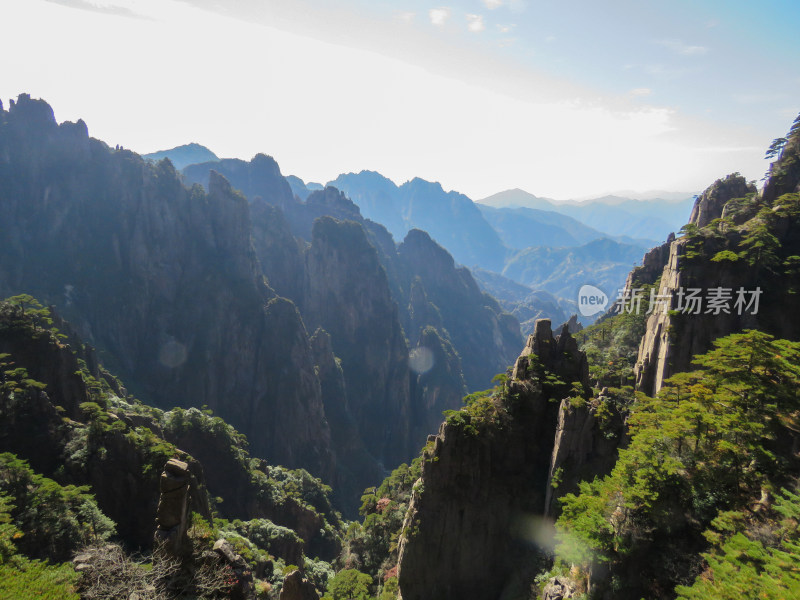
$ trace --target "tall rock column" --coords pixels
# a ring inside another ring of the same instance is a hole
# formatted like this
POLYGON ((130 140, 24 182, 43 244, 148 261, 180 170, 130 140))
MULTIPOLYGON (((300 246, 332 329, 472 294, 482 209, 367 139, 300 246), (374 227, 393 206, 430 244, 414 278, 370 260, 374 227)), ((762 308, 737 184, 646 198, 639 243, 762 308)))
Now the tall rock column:
POLYGON ((190 500, 190 488, 191 476, 187 463, 173 458, 168 461, 161 476, 160 483, 160 496, 156 518, 157 527, 154 538, 156 547, 172 556, 181 556, 190 550, 187 534, 190 500))
POLYGON ((398 576, 403 600, 453 599, 492 600, 503 597, 525 597, 543 551, 538 545, 545 530, 543 516, 547 495, 560 399, 569 395, 573 381, 586 385, 586 360, 566 328, 554 339, 549 320, 539 320, 515 366, 512 378, 499 394, 477 402, 448 418, 425 451, 421 478, 415 485, 400 543, 398 576), (544 371, 558 375, 567 384, 554 387, 544 371))
POLYGON ((361 225, 352 221, 339 221, 329 217, 321 217, 314 222, 311 245, 306 256, 307 274, 303 313, 310 328, 323 327, 330 335, 333 352, 341 361, 347 392, 348 411, 353 417, 366 447, 386 465, 396 464, 408 459, 411 450, 409 440, 410 415, 408 349, 399 319, 397 306, 392 299, 386 274, 378 259, 376 249, 369 243, 361 225))

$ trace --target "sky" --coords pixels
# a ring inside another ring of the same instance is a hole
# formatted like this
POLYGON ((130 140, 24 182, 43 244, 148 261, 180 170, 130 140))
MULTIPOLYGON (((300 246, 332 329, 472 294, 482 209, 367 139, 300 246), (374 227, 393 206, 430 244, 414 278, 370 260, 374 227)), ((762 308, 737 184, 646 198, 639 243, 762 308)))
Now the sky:
POLYGON ((353 0, 0 0, 0 98, 5 102, 23 92, 49 101, 59 121, 84 119, 93 137, 144 153, 197 141, 221 156, 249 159, 259 151, 274 156, 284 173, 323 183, 342 173, 375 170, 399 183, 420 176, 478 199, 512 187, 558 199, 660 190, 697 193, 725 174, 738 171, 750 179, 760 179, 768 166, 762 155, 772 139, 783 136, 800 110, 800 3, 795 0, 605 0, 463 0, 450 2, 353 0))

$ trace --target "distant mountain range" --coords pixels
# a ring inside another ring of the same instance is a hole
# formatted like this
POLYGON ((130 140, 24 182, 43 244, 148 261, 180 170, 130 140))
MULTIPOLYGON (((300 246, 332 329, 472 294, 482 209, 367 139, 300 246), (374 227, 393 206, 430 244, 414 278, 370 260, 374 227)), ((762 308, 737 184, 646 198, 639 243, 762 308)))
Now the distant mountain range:
POLYGON ((158 161, 164 158, 169 158, 173 165, 177 170, 181 170, 185 167, 191 164, 207 162, 220 160, 216 154, 204 146, 196 143, 185 144, 171 149, 159 151, 148 154, 143 154, 142 157, 149 160, 158 161))
POLYGON ((478 201, 479 204, 495 208, 524 208, 555 212, 572 217, 611 236, 626 236, 651 240, 664 240, 670 232, 676 232, 688 219, 694 201, 692 196, 687 194, 682 200, 675 200, 673 195, 668 199, 657 198, 646 200, 638 200, 617 196, 606 196, 586 201, 560 201, 539 197, 519 189, 511 189, 493 195, 478 201))
POLYGON ((557 297, 549 292, 542 290, 535 290, 510 279, 502 275, 478 268, 473 268, 471 272, 481 289, 495 297, 503 308, 515 316, 520 323, 521 332, 526 336, 532 333, 536 319, 550 319, 554 325, 564 324, 577 310, 577 305, 575 301, 557 297))
POLYGON ((410 229, 417 228, 426 231, 439 243, 449 250, 457 261, 467 266, 477 266, 494 271, 500 271, 508 254, 507 248, 497 231, 487 222, 477 205, 467 196, 453 191, 445 192, 439 183, 416 178, 399 186, 379 173, 368 171, 363 171, 357 174, 351 173, 342 175, 327 184, 341 190, 358 205, 366 218, 384 224, 396 239, 402 239, 410 229))
MULTIPOLYGON (((483 216, 498 233, 509 248, 522 249, 534 246, 566 247, 579 246, 596 239, 610 238, 609 234, 590 227, 575 218, 553 211, 521 207, 497 208, 478 204, 483 216)), ((660 242, 656 239, 634 238, 627 236, 612 236, 615 241, 626 244, 649 248, 660 242)))
MULTIPOLYGON (((582 201, 560 201, 539 197, 519 189, 507 190, 475 202, 465 195, 454 191, 445 191, 439 183, 416 178, 399 185, 377 172, 365 171, 341 175, 326 184, 304 182, 301 178, 290 175, 284 177, 293 195, 305 203, 313 193, 331 186, 344 193, 358 208, 361 217, 384 226, 398 243, 413 229, 422 229, 451 253, 456 262, 471 267, 482 289, 501 301, 504 308, 519 318, 525 331, 533 318, 548 317, 557 323, 575 308, 571 301, 583 283, 595 284, 612 296, 622 284, 632 265, 640 261, 645 251, 663 241, 670 232, 679 230, 688 218, 693 200, 687 195, 664 192, 663 196, 640 200, 619 196, 608 196, 582 201), (510 282, 522 287, 511 294, 510 282)), ((196 181, 217 163, 228 178, 249 197, 265 193, 260 176, 248 170, 244 161, 230 160, 220 161, 213 152, 196 143, 145 156, 153 159, 169 157, 175 166, 184 165, 182 171, 189 181, 196 181), (196 158, 196 164, 184 164, 196 158)), ((272 185, 282 177, 269 172, 272 185)))
POLYGON ((615 296, 617 289, 621 288, 628 273, 635 264, 641 261, 643 254, 642 247, 617 242, 607 238, 592 241, 582 246, 562 248, 542 247, 532 247, 519 251, 508 259, 502 273, 506 277, 537 290, 545 290, 559 297, 570 299, 576 298, 579 288, 584 284, 595 285, 611 296, 615 296))

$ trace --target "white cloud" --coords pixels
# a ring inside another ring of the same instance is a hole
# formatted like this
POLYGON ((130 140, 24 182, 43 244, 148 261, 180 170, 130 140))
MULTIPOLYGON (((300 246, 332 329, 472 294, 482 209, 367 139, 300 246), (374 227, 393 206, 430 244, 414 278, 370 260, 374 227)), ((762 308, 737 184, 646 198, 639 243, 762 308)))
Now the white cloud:
POLYGON ((672 39, 658 41, 658 43, 668 48, 674 52, 686 56, 693 56, 706 54, 708 52, 708 48, 703 46, 687 44, 681 40, 672 39))
POLYGON ((468 23, 468 29, 473 32, 480 32, 485 29, 485 25, 483 20, 483 16, 474 14, 467 14, 466 16, 468 23))
POLYGON ((440 8, 432 9, 429 10, 429 17, 432 24, 439 27, 443 26, 450 15, 450 9, 445 7, 440 8))
POLYGON ((486 9, 492 10, 496 9, 503 5, 503 0, 483 0, 483 4, 488 8, 486 9))
POLYGON ((652 90, 649 88, 635 88, 630 91, 630 95, 637 96, 648 96, 652 94, 652 90))
MULTIPOLYGON (((25 90, 52 103, 58 120, 84 118, 92 134, 110 144, 147 152, 197 140, 221 155, 248 159, 258 152, 270 153, 284 171, 314 181, 329 181, 344 172, 371 168, 398 182, 420 176, 479 199, 504 188, 521 187, 539 195, 561 198, 592 195, 607 189, 701 189, 722 173, 739 170, 751 179, 763 174, 763 150, 747 151, 756 144, 745 130, 687 121, 672 111, 638 102, 601 99, 585 102, 558 100, 589 94, 581 87, 539 96, 537 86, 514 88, 502 73, 496 79, 508 87, 481 84, 371 52, 213 13, 173 0, 129 0, 146 19, 130 19, 95 11, 78 10, 40 0, 26 0, 15 5, 14 22, 0 20, 0 37, 8 47, 27 47, 34 35, 46 41, 21 57, 0 53, 0 97, 5 99, 25 90), (197 93, 197 84, 211 72, 222 73, 236 92, 225 97, 197 93), (319 102, 315 95, 275 94, 273 81, 281 81, 285 89, 304 89, 310 80, 322 89, 347 90, 319 102), (178 55, 188 47, 193 48, 193 59, 177 70, 163 55, 178 55), (246 61, 235 61, 236 56, 258 56, 263 76, 254 79, 246 61), (723 140, 737 150, 728 153, 715 150, 723 140), (317 143, 309 145, 306 140, 320 131, 317 143), (581 178, 575 178, 574 164, 581 164, 581 178)), ((453 9, 440 8, 440 24, 448 25, 453 9)), ((429 13, 417 12, 416 20, 425 20, 429 13)))

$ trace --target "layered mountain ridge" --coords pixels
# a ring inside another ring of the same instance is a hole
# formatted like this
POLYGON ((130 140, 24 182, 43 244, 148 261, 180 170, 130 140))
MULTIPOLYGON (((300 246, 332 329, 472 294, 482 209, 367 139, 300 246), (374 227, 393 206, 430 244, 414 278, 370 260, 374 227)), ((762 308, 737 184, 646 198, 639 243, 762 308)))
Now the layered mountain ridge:
POLYGON ((0 114, 0 230, 8 246, 0 260, 0 296, 28 293, 56 306, 138 396, 160 406, 207 406, 247 435, 253 454, 292 467, 302 466, 335 485, 339 500, 351 510, 362 489, 383 475, 384 468, 413 456, 444 409, 458 406, 466 388, 485 388, 493 374, 510 362, 519 343, 518 324, 427 236, 410 236, 403 252, 383 227, 363 219, 354 203, 332 187, 318 191, 298 202, 273 159, 260 154, 250 162, 222 160, 204 172, 204 186, 187 187, 168 161, 150 162, 127 150, 113 149, 90 137, 84 123, 58 125, 48 104, 23 95, 0 114), (409 354, 417 349, 427 360, 409 369, 409 354))

